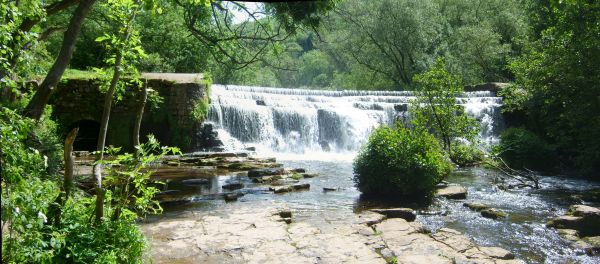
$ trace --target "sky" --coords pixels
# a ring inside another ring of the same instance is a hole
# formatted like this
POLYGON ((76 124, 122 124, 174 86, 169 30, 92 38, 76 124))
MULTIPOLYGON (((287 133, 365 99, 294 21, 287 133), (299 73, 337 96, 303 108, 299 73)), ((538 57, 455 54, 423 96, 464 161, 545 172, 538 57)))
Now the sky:
MULTIPOLYGON (((249 17, 249 16, 245 11, 241 10, 236 10, 230 2, 226 2, 226 6, 233 8, 230 9, 234 15, 233 23, 236 24, 240 23, 250 18, 249 17)), ((250 11, 257 11, 262 9, 263 4, 259 2, 240 2, 240 3, 245 5, 250 11)), ((263 15, 261 15, 257 17, 263 17, 263 15)))

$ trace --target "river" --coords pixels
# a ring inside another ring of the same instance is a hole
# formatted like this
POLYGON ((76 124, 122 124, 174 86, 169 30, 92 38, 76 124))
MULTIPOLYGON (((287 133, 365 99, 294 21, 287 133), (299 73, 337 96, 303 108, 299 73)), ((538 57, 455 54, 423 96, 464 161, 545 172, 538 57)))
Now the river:
MULTIPOLYGON (((403 204, 399 201, 394 204, 363 200, 353 183, 352 160, 373 129, 382 124, 390 125, 409 116, 405 106, 413 97, 411 92, 351 91, 330 91, 212 85, 210 119, 219 129, 219 135, 230 150, 252 146, 256 148, 257 155, 272 156, 289 168, 304 168, 308 171, 318 173, 319 177, 305 180, 311 184, 311 190, 284 194, 274 194, 263 187, 252 183, 245 177, 233 175, 224 175, 212 178, 208 188, 200 191, 195 202, 181 206, 166 207, 167 215, 185 211, 203 211, 231 207, 255 207, 258 211, 265 202, 282 204, 294 210, 296 220, 309 222, 321 228, 333 227, 342 223, 352 214, 368 208, 386 206, 404 206, 419 210, 417 221, 434 231, 443 227, 449 227, 464 233, 480 245, 506 248, 528 263, 600 263, 600 257, 590 257, 571 248, 567 242, 560 238, 556 231, 545 227, 545 223, 551 218, 565 213, 569 205, 582 203, 594 206, 600 205, 599 196, 600 184, 578 179, 541 176, 541 190, 522 189, 500 190, 493 183, 499 175, 495 171, 482 168, 459 169, 446 180, 469 188, 467 201, 483 203, 504 211, 509 215, 506 219, 498 220, 487 219, 463 206, 464 200, 435 199, 430 205, 403 204), (222 184, 232 178, 246 183, 245 194, 235 204, 204 197, 208 194, 218 193, 222 184), (324 187, 337 189, 335 191, 323 191, 324 187)), ((463 105, 468 113, 481 123, 480 139, 486 145, 495 144, 504 124, 500 115, 501 99, 490 92, 471 92, 457 98, 457 103, 463 105)))

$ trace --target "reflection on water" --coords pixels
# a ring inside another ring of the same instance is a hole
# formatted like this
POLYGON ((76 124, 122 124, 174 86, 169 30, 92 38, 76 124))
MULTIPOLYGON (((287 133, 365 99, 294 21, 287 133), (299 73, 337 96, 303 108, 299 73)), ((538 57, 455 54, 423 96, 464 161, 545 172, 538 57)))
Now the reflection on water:
MULTIPOLYGON (((424 207, 414 204, 388 204, 388 206, 402 206, 415 208, 424 213, 418 215, 417 220, 433 231, 443 227, 449 227, 465 233, 479 244, 487 246, 498 246, 511 250, 520 258, 532 263, 600 263, 600 257, 589 257, 573 250, 560 238, 555 230, 546 228, 545 223, 551 218, 565 213, 569 205, 577 203, 585 203, 595 206, 599 205, 597 197, 586 195, 600 188, 600 184, 581 180, 552 177, 541 177, 542 190, 515 190, 503 191, 490 184, 497 175, 493 171, 481 168, 474 168, 458 171, 446 180, 452 183, 458 183, 468 188, 469 193, 467 201, 479 202, 507 212, 509 217, 503 220, 493 220, 481 217, 479 213, 465 208, 462 201, 435 199, 431 205, 424 207)), ((352 164, 350 159, 320 160, 302 160, 297 157, 283 162, 288 168, 304 168, 308 171, 319 173, 318 177, 302 180, 311 184, 310 190, 283 194, 275 194, 268 192, 266 186, 253 184, 247 177, 232 175, 211 178, 206 183, 198 184, 170 183, 169 189, 177 189, 193 197, 190 203, 166 206, 167 212, 196 211, 225 210, 239 206, 254 207, 259 211, 265 203, 276 203, 293 209, 295 221, 306 221, 325 229, 344 222, 356 211, 383 205, 377 202, 361 200, 359 191, 353 186, 352 173, 352 164), (223 192, 221 185, 232 182, 244 182, 245 188, 239 191, 246 194, 234 203, 226 203, 221 199, 214 199, 216 195, 223 192), (338 191, 324 192, 323 187, 338 188, 338 191)))

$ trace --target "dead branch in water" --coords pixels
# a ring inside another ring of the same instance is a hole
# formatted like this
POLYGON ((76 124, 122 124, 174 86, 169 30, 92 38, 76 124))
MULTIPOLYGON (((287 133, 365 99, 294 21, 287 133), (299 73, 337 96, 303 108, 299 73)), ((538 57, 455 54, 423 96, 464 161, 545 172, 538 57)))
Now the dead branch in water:
POLYGON ((498 170, 505 176, 511 179, 515 180, 519 182, 519 187, 528 187, 536 189, 540 189, 539 182, 539 178, 535 172, 526 168, 523 170, 519 170, 511 168, 501 157, 495 156, 492 162, 486 160, 486 164, 498 170))

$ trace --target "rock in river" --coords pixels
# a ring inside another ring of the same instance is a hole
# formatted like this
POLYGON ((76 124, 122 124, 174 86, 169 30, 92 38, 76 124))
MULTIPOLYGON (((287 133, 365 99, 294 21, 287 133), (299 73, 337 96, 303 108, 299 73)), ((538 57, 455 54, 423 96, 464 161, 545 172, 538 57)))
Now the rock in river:
POLYGON ((436 196, 443 197, 450 199, 466 199, 467 195, 467 189, 461 186, 451 185, 452 186, 443 187, 437 190, 436 192, 436 196))
POLYGON ((244 187, 244 185, 245 184, 237 182, 239 183, 231 183, 223 185, 222 188, 225 189, 231 190, 240 189, 244 187))
POLYGON ((279 175, 284 174, 284 169, 282 168, 268 168, 264 169, 253 169, 248 171, 248 177, 252 178, 266 176, 279 175))
POLYGON ((600 235, 600 209, 595 207, 588 206, 582 205, 572 205, 566 215, 557 217, 548 222, 547 225, 548 227, 552 227, 560 229, 573 229, 578 231, 581 236, 596 236, 600 235))
POLYGON ((507 215, 506 213, 500 210, 493 208, 489 208, 481 211, 481 215, 484 217, 488 218, 495 219, 505 218, 507 215))
POLYGON ((391 208, 389 209, 373 209, 369 210, 383 215, 384 215, 388 218, 401 218, 409 222, 413 222, 416 218, 416 216, 415 211, 409 208, 391 208))
POLYGON ((487 209, 491 208, 490 207, 484 204, 480 203, 472 202, 474 203, 466 202, 462 204, 466 207, 467 207, 472 210, 477 211, 481 211, 487 209))

